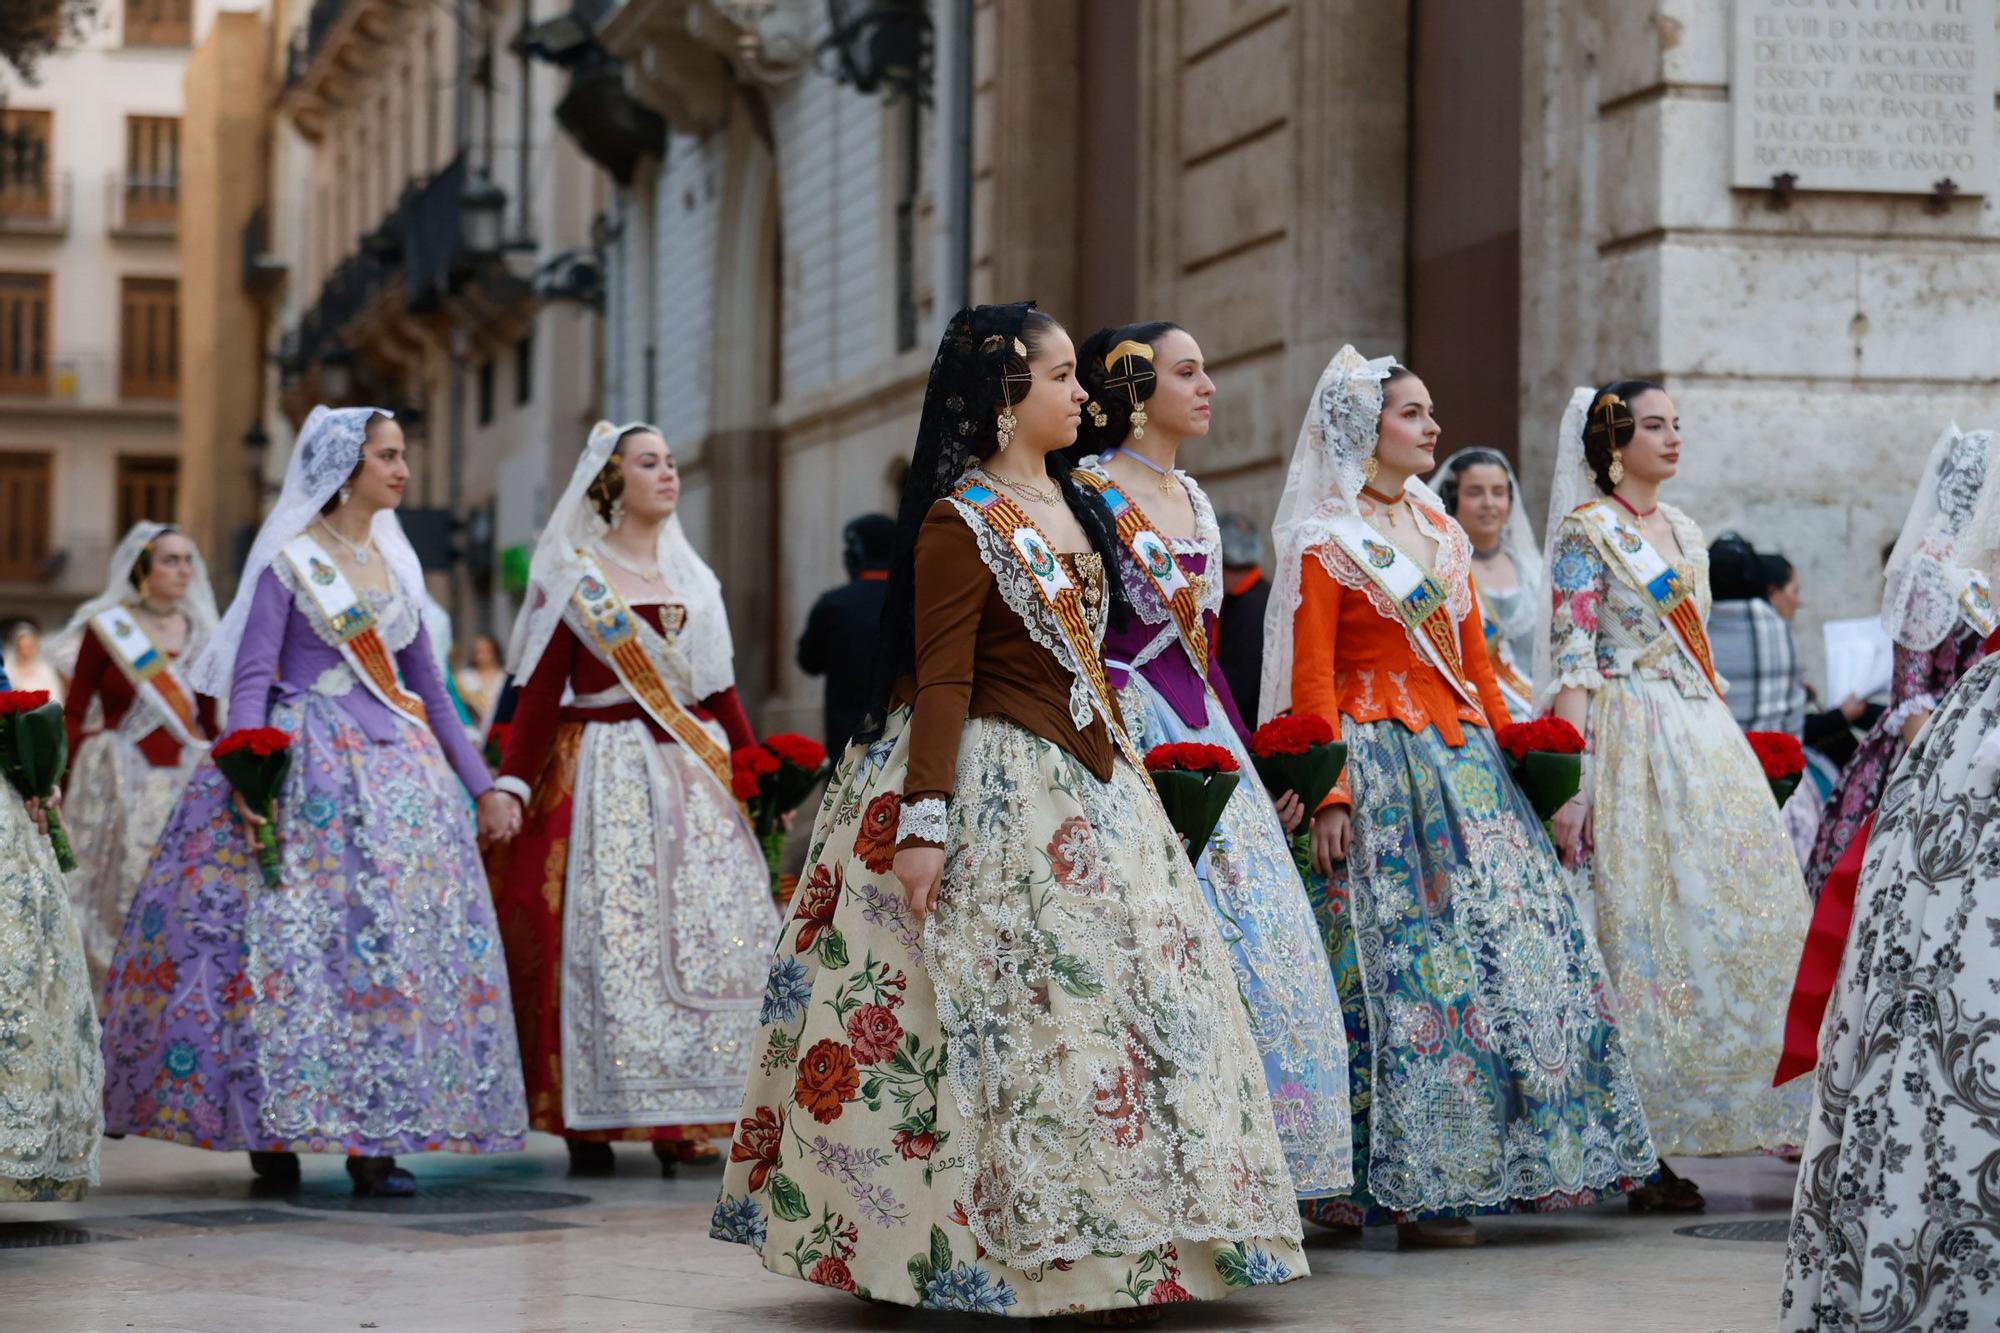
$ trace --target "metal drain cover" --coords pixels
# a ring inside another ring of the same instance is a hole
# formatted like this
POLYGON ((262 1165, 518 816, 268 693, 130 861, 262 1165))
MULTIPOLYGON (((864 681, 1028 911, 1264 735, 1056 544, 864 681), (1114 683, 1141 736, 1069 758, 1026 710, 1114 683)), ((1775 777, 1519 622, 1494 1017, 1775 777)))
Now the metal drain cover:
POLYGON ((144 1222, 163 1222, 186 1227, 212 1229, 257 1227, 311 1220, 292 1213, 267 1208, 246 1207, 236 1208, 161 1212, 136 1215, 133 1220, 144 1222))
POLYGON ((346 1183, 302 1190, 287 1201, 297 1208, 333 1212, 353 1212, 392 1215, 435 1215, 521 1213, 572 1207, 591 1202, 588 1196, 548 1191, 465 1184, 431 1184, 420 1181, 417 1194, 407 1197, 354 1196, 346 1183))
POLYGON ((123 1237, 91 1231, 83 1227, 51 1222, 0 1222, 0 1250, 38 1248, 75 1245, 104 1241, 116 1241, 123 1237))
POLYGON ((1709 1223, 1674 1229, 1674 1234, 1699 1239, 1784 1244, 1788 1238, 1790 1220, 1764 1220, 1756 1221, 1709 1223))

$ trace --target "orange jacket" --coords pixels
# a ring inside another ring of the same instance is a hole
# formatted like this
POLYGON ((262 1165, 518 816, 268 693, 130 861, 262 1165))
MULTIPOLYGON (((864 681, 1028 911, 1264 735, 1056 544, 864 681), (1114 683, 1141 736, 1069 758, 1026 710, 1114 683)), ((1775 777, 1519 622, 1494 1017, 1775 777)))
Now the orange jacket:
MULTIPOLYGON (((1393 717, 1414 733, 1434 725, 1448 746, 1464 745, 1463 725, 1503 727, 1511 722, 1486 651, 1480 609, 1475 592, 1470 598, 1470 611, 1457 622, 1461 661, 1484 709, 1473 708, 1413 644, 1401 619, 1379 608, 1374 598, 1385 594, 1346 587, 1328 573, 1319 555, 1309 550, 1303 557, 1301 603, 1294 618, 1292 712, 1324 716, 1340 735, 1345 720, 1368 723, 1393 717)), ((1352 804, 1343 781, 1321 805, 1352 804)), ((1445 553, 1441 544, 1438 578, 1446 578, 1445 553)), ((1348 558, 1336 549, 1331 558, 1345 562, 1348 558)), ((1463 570, 1455 577, 1470 579, 1463 570)))

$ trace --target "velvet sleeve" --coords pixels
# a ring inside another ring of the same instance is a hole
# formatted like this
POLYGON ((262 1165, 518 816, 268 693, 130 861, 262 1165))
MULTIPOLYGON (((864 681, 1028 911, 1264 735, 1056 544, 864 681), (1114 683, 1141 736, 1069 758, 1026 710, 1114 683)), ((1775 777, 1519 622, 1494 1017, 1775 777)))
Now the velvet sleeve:
POLYGON ((67 735, 69 766, 73 770, 90 706, 100 687, 104 672, 110 664, 109 658, 91 625, 86 625, 83 630, 74 674, 68 686, 63 703, 67 735))
POLYGON ((915 688, 909 759, 903 796, 906 805, 925 797, 949 797, 954 788, 958 753, 971 698, 977 630, 994 579, 979 556, 973 533, 949 502, 941 502, 929 513, 918 537, 915 555, 915 688))
POLYGON ((1498 683, 1486 646, 1483 611, 1476 588, 1471 589, 1472 607, 1458 625, 1461 658, 1469 680, 1477 691, 1490 728, 1497 731, 1513 722, 1498 683))
POLYGON ((559 623, 529 678, 516 692, 514 709, 501 762, 500 785, 527 804, 527 793, 540 775, 554 742, 564 691, 574 670, 579 643, 567 622, 559 623))
MULTIPOLYGON (((1327 572, 1318 555, 1309 550, 1302 558, 1300 605, 1294 614, 1291 712, 1295 715, 1319 715, 1329 723, 1337 740, 1343 735, 1336 676, 1338 619, 1345 588, 1327 572)), ((1344 781, 1336 785, 1319 807, 1351 805, 1351 798, 1344 781)))
POLYGON ((420 626, 414 640, 396 655, 404 681, 422 701, 431 730, 460 781, 475 800, 484 795, 493 785, 492 777, 479 753, 470 740, 446 689, 431 642, 428 628, 420 626))
POLYGON ((229 717, 232 730, 263 728, 268 722, 269 698, 292 608, 292 595, 274 570, 266 569, 260 576, 232 670, 229 717))
POLYGON ((700 701, 703 706, 725 730, 731 750, 757 745, 757 738, 743 707, 736 687, 732 685, 700 701))

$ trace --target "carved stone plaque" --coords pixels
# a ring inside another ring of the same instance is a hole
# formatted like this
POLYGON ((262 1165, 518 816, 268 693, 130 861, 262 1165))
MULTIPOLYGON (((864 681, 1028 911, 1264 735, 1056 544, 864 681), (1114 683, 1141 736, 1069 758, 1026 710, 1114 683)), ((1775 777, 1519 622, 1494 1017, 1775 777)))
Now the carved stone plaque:
POLYGON ((1930 194, 1946 179, 1962 194, 1991 193, 1995 166, 1996 0, 1735 0, 1730 97, 1734 135, 1732 185, 1768 189, 1776 176, 1792 175, 1795 189, 1930 194))

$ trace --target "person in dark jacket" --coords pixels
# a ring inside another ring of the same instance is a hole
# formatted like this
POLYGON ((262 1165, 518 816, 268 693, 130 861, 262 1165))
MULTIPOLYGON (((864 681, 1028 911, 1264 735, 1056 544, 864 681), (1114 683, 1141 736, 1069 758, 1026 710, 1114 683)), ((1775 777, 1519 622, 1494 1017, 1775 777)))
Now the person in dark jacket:
POLYGON ((1223 553, 1224 600, 1219 614, 1218 653, 1223 673, 1242 716, 1253 725, 1258 713, 1263 655, 1265 611, 1272 587, 1262 568, 1263 538, 1261 529, 1241 514, 1227 513, 1218 517, 1223 553))
POLYGON ((850 582, 825 592, 813 606, 797 648, 796 663, 807 675, 824 676, 824 740, 829 753, 837 756, 860 725, 870 702, 881 613, 884 603, 896 522, 885 514, 866 514, 850 520, 843 532, 843 559, 850 582))

